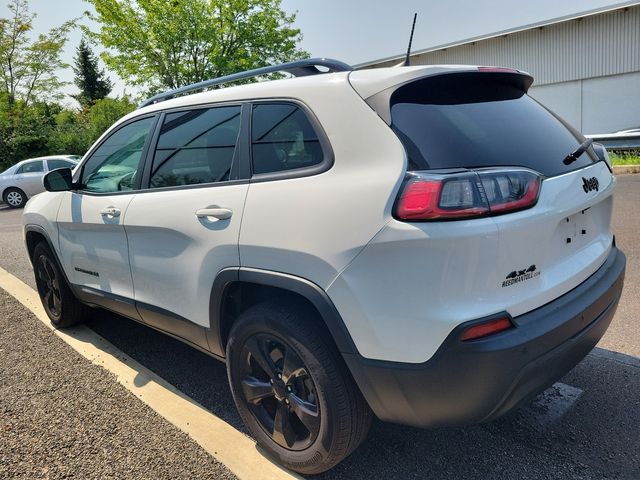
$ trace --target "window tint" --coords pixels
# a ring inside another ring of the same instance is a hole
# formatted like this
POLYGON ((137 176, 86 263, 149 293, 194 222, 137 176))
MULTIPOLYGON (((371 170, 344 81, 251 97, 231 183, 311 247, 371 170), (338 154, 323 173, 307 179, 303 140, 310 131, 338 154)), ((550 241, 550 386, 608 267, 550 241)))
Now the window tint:
POLYGON ((32 173, 43 172, 43 161, 34 161, 23 164, 16 170, 15 174, 32 173))
POLYGON ((253 170, 254 174, 276 172, 311 166, 321 163, 324 157, 322 149, 317 135, 305 114, 299 107, 289 104, 262 104, 253 106, 252 119, 252 152, 253 170))
POLYGON ((132 189, 141 159, 142 150, 154 120, 152 116, 131 123, 119 129, 104 141, 85 163, 82 175, 82 182, 86 191, 105 193, 132 189))
POLYGON ((575 163, 565 166, 562 160, 584 140, 581 135, 524 93, 523 88, 513 81, 518 77, 511 74, 468 73, 442 75, 419 80, 399 88, 391 97, 392 126, 405 146, 409 159, 409 170, 453 168, 472 168, 496 166, 525 166, 548 176, 553 176, 592 164, 591 152, 584 153, 575 163))
POLYGON ((163 124, 153 162, 150 183, 150 187, 164 187, 219 182, 229 180, 240 124, 240 106, 203 109, 167 114, 163 124))
POLYGON ((65 160, 47 160, 48 165, 48 169, 51 170, 62 168, 74 168, 76 164, 65 160))

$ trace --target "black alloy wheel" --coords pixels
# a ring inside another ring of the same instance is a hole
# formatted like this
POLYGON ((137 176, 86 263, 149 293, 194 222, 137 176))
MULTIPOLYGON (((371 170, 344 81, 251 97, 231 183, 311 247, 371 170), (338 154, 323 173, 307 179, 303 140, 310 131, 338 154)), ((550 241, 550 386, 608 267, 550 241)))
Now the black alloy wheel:
POLYGON ((281 339, 265 333, 250 336, 244 344, 242 351, 244 362, 242 389, 247 406, 265 432, 277 443, 283 447, 292 450, 303 450, 313 444, 319 433, 321 420, 316 388, 307 368, 293 348, 281 339))
POLYGON ((229 383, 237 409, 249 432, 262 448, 287 468, 305 474, 317 474, 330 469, 354 451, 365 439, 371 423, 372 413, 317 312, 309 304, 292 297, 274 298, 247 308, 235 319, 226 344, 226 360, 229 383))
POLYGON ((37 289, 44 308, 54 327, 59 328, 68 327, 82 321, 86 315, 89 308, 78 301, 73 294, 54 255, 46 242, 42 241, 35 246, 32 256, 32 261, 37 289))
POLYGON ((59 319, 62 314, 62 298, 60 288, 60 280, 56 269, 49 258, 45 255, 41 255, 37 258, 36 271, 36 282, 39 294, 43 304, 50 318, 54 318, 59 319))

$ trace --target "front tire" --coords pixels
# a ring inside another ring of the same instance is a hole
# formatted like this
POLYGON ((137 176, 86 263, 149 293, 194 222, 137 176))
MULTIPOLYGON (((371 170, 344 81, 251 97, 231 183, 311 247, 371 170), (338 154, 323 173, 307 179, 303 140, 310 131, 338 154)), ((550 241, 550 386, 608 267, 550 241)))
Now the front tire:
POLYGON ((231 331, 227 347, 227 371, 234 400, 241 416, 254 439, 274 457, 289 469, 305 474, 317 474, 330 469, 354 451, 366 437, 371 423, 372 414, 331 339, 315 322, 320 321, 314 311, 302 304, 267 302, 251 308, 241 314, 231 331))
POLYGON ((55 257, 47 244, 43 241, 35 246, 32 259, 38 292, 44 308, 54 327, 63 328, 77 324, 83 320, 88 308, 75 298, 63 275, 55 257))
POLYGON ((24 206, 27 201, 27 197, 25 193, 21 190, 14 187, 6 189, 3 195, 3 201, 11 208, 20 208, 24 206))

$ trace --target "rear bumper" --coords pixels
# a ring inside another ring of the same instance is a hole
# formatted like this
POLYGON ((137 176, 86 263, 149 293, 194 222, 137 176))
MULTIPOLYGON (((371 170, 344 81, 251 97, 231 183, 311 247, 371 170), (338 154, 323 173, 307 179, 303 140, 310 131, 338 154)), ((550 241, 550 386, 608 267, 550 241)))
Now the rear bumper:
POLYGON ((588 354, 605 333, 615 312, 623 286, 626 260, 624 254, 614 246, 603 266, 578 287, 542 307, 513 319, 516 328, 487 338, 465 343, 459 341, 461 332, 478 321, 466 322, 453 330, 430 360, 421 364, 398 363, 366 359, 357 354, 344 354, 345 359, 354 377, 370 406, 381 420, 422 427, 430 426, 461 425, 484 422, 497 418, 548 387, 570 370, 588 354))

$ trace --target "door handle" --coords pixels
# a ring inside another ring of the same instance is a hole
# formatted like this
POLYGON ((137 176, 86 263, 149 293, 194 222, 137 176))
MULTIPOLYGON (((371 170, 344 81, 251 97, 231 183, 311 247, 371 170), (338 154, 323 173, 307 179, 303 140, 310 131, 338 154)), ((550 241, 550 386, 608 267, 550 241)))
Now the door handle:
POLYGON ((108 207, 103 209, 99 212, 102 216, 119 217, 121 213, 121 209, 114 207, 108 207))
POLYGON ((233 213, 231 209, 216 207, 209 207, 198 209, 195 213, 198 218, 202 218, 213 217, 219 220, 225 220, 231 217, 233 213))

